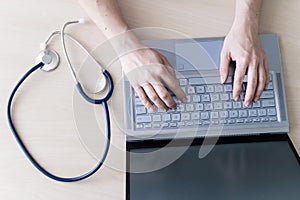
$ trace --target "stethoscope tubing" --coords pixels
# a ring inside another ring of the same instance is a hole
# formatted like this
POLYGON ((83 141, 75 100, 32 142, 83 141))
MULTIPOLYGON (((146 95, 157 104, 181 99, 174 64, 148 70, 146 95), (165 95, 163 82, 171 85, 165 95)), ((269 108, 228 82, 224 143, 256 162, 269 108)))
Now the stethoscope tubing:
POLYGON ((91 103, 98 104, 102 104, 104 111, 106 119, 106 143, 105 148, 103 152, 102 157, 93 169, 86 173, 82 175, 74 177, 60 177, 53 174, 49 172, 40 165, 34 158, 26 147, 19 135, 15 127, 13 122, 11 112, 12 108, 12 103, 15 95, 19 88, 26 79, 34 72, 38 69, 44 66, 44 63, 40 62, 25 73, 21 78, 13 89, 9 97, 7 108, 7 112, 8 122, 11 130, 15 138, 21 149, 30 161, 41 173, 50 178, 57 181, 64 182, 72 182, 79 181, 85 179, 89 177, 99 170, 107 156, 110 144, 111 134, 110 122, 109 111, 107 104, 107 100, 111 97, 113 90, 113 82, 111 77, 108 71, 104 70, 103 72, 109 82, 110 88, 105 98, 96 100, 91 98, 86 95, 80 85, 77 84, 77 88, 80 93, 84 99, 91 103))

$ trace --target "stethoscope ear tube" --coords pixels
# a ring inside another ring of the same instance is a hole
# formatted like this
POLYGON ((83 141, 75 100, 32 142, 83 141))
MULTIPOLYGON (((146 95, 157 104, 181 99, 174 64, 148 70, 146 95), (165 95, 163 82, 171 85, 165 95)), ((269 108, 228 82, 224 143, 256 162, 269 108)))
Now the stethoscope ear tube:
POLYGON ((104 70, 103 73, 107 80, 109 84, 109 87, 107 95, 104 98, 100 99, 93 99, 88 96, 84 91, 79 81, 76 85, 76 86, 79 92, 84 99, 89 102, 93 104, 102 104, 104 102, 108 101, 112 94, 113 90, 113 83, 112 78, 110 74, 107 70, 104 70))
POLYGON ((21 85, 26 79, 28 77, 35 71, 40 68, 44 66, 44 63, 40 62, 29 70, 26 74, 22 76, 22 77, 13 89, 8 101, 7 108, 7 112, 8 122, 11 130, 15 138, 21 149, 30 161, 41 173, 50 178, 57 181, 66 182, 74 182, 82 180, 87 178, 97 172, 103 164, 106 157, 108 153, 110 142, 111 133, 109 112, 107 104, 107 100, 109 99, 112 94, 113 88, 113 83, 110 74, 106 71, 103 72, 107 78, 110 84, 109 91, 105 98, 98 100, 89 101, 93 99, 87 100, 87 96, 83 91, 80 84, 76 87, 81 89, 78 90, 82 95, 85 99, 91 103, 97 103, 102 104, 104 111, 106 119, 106 145, 102 157, 98 162, 95 167, 88 172, 82 175, 74 177, 60 177, 53 174, 49 172, 40 165, 34 158, 30 153, 24 144, 17 131, 14 125, 11 114, 11 109, 13 100, 15 95, 17 91, 21 85))

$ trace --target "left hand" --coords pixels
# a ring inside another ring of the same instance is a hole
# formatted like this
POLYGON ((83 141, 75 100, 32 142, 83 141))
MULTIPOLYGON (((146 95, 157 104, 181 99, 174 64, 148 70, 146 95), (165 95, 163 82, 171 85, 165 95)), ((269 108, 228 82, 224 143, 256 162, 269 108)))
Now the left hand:
POLYGON ((233 25, 233 26, 227 36, 226 36, 221 54, 220 69, 221 82, 224 83, 227 79, 229 71, 229 67, 230 61, 236 61, 236 67, 234 75, 233 90, 233 97, 235 101, 239 100, 239 97, 242 90, 242 85, 245 73, 246 74, 247 72, 248 80, 245 97, 244 105, 248 107, 253 100, 257 101, 265 88, 267 87, 270 79, 270 75, 266 55, 261 44, 259 37, 254 27, 252 30, 251 26, 233 25))

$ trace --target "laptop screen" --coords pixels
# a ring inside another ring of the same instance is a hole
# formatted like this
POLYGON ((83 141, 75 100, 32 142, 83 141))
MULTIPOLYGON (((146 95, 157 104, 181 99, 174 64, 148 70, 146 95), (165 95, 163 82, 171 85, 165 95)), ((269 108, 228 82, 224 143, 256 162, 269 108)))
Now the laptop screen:
MULTIPOLYGON (((199 159, 199 149, 202 144, 190 145, 178 159, 165 166, 157 167, 159 163, 164 163, 164 156, 146 157, 141 156, 138 160, 127 155, 127 166, 133 173, 127 173, 127 199, 134 200, 163 200, 170 199, 174 200, 191 199, 215 199, 230 200, 234 199, 253 200, 280 200, 285 199, 296 200, 300 200, 300 168, 299 161, 289 140, 276 140, 272 141, 256 142, 257 141, 233 143, 226 142, 215 145, 211 152, 203 158, 199 159), (150 171, 152 162, 154 171, 150 171)), ((129 148, 130 153, 143 154, 151 152, 156 152, 162 147, 150 147, 154 145, 148 145, 148 147, 129 148)), ((166 147, 168 152, 180 152, 184 147, 180 145, 174 146, 166 147)))

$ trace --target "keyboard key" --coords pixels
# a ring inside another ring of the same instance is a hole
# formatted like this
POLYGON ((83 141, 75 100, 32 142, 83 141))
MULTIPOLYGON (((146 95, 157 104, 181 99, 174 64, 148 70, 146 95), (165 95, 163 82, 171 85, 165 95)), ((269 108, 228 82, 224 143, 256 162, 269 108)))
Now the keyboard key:
POLYGON ((236 109, 240 109, 242 106, 241 102, 233 102, 233 108, 236 109))
POLYGON ((209 93, 213 93, 214 91, 214 86, 212 85, 207 85, 206 88, 206 92, 209 93))
POLYGON ((191 95, 187 95, 187 103, 190 103, 191 101, 191 95))
POLYGON ((200 116, 201 114, 201 118, 202 120, 209 119, 209 113, 207 112, 201 112, 200 116))
POLYGON ((252 121, 252 119, 251 118, 247 118, 243 121, 245 121, 245 123, 251 123, 252 121))
POLYGON ((198 112, 195 112, 191 113, 191 118, 192 120, 196 120, 200 119, 200 113, 198 112))
POLYGON ((220 94, 220 97, 222 101, 225 101, 229 100, 229 94, 225 93, 226 94, 220 94))
POLYGON ((244 123, 244 119, 236 119, 236 122, 239 123, 244 123))
POLYGON ((135 106, 143 106, 143 104, 139 97, 136 97, 135 100, 135 106))
POLYGON ((143 125, 145 126, 143 127, 147 128, 151 128, 152 127, 151 123, 147 123, 143 125))
POLYGON ((215 92, 219 93, 223 92, 223 85, 215 85, 215 92))
POLYGON ((187 93, 190 94, 195 94, 195 88, 191 86, 187 88, 187 93))
POLYGON ((168 125, 171 127, 177 127, 177 123, 173 122, 168 125))
POLYGON ((248 117, 248 115, 247 110, 239 110, 239 117, 248 117))
POLYGON ((275 116, 276 114, 276 109, 274 108, 271 108, 267 109, 267 112, 269 116, 275 116))
POLYGON ((260 118, 253 118, 253 122, 260 122, 260 118))
POLYGON ((188 83, 190 85, 202 85, 213 84, 220 83, 220 77, 207 77, 203 78, 197 77, 192 77, 194 78, 189 78, 188 83))
POLYGON ((202 94, 204 95, 201 95, 201 101, 204 102, 210 102, 210 96, 206 94, 202 94))
POLYGON ((272 121, 277 121, 277 117, 270 117, 269 120, 272 121))
POLYGON ((213 104, 211 103, 206 103, 208 104, 204 104, 204 107, 206 111, 210 111, 213 110, 213 104))
POLYGON ((219 95, 220 94, 211 94, 210 97, 211 95, 211 100, 212 102, 219 101, 220 100, 219 95))
POLYGON ((193 104, 186 104, 186 111, 190 112, 195 110, 194 109, 194 108, 193 104))
POLYGON ((227 120, 223 119, 221 119, 219 120, 220 124, 226 124, 227 122, 227 120))
POLYGON ((228 118, 228 111, 220 111, 220 118, 228 118))
POLYGON ((161 115, 154 115, 152 116, 153 122, 161 122, 161 115))
POLYGON ((171 115, 169 114, 164 114, 162 117, 162 121, 167 122, 167 121, 171 121, 171 115))
POLYGON ((196 93, 200 94, 205 93, 205 91, 204 86, 196 86, 196 93))
POLYGON ((193 123, 196 125, 202 125, 202 121, 198 120, 197 120, 193 123))
POLYGON ((186 111, 185 110, 185 106, 183 104, 179 104, 179 106, 178 104, 176 110, 180 112, 186 111))
POLYGON ((254 110, 252 109, 247 112, 249 112, 249 116, 252 117, 256 117, 257 115, 257 110, 254 110))
POLYGON ((200 95, 193 95, 192 102, 196 103, 200 102, 200 95))
POLYGON ((176 113, 177 114, 172 114, 171 117, 172 121, 180 121, 180 114, 176 113))
POLYGON ((232 109, 232 102, 224 102, 224 109, 232 109))
POLYGON ((262 107, 274 107, 275 105, 275 100, 271 99, 273 100, 263 100, 262 103, 262 107))
POLYGON ((266 117, 262 117, 261 120, 261 122, 268 122, 269 120, 270 119, 266 117))
POLYGON ((218 103, 214 103, 214 109, 217 110, 221 110, 222 108, 222 103, 220 102, 216 102, 218 103))
POLYGON ((169 123, 166 122, 161 124, 162 128, 166 128, 169 127, 169 123))
POLYGON ((146 112, 147 112, 145 107, 143 106, 137 106, 136 109, 136 113, 137 115, 142 114, 146 114, 146 112))
POLYGON ((229 117, 232 118, 237 118, 238 116, 238 111, 234 110, 230 110, 232 111, 229 111, 229 117))
POLYGON ((206 121, 202 121, 203 125, 210 125, 210 121, 204 120, 206 121))
POLYGON ((195 109, 196 111, 200 111, 204 110, 204 107, 202 103, 196 103, 195 105, 195 109))
POLYGON ((258 102, 253 102, 252 104, 252 108, 260 108, 261 106, 261 105, 260 101, 256 101, 258 102))
POLYGON ((179 82, 180 86, 184 86, 187 85, 187 79, 179 79, 179 82))
POLYGON ((273 82, 269 82, 268 86, 267 86, 266 90, 273 90, 273 82))
POLYGON ((266 109, 259 109, 258 112, 258 116, 266 116, 267 112, 266 113, 266 109))
POLYGON ((159 123, 153 123, 152 126, 154 128, 160 128, 161 126, 161 124, 159 123))
POLYGON ((227 92, 232 92, 233 88, 232 90, 232 85, 230 84, 225 84, 224 87, 224 91, 227 92))
POLYGON ((136 123, 150 123, 151 121, 151 116, 147 115, 139 115, 137 116, 136 117, 136 123))
POLYGON ((219 113, 217 112, 211 112, 211 119, 218 119, 219 117, 219 113))
POLYGON ((178 127, 184 127, 185 126, 185 122, 181 122, 183 121, 177 123, 178 127))
POLYGON ((143 128, 143 124, 136 124, 136 128, 139 129, 143 128))
POLYGON ((182 113, 181 115, 181 119, 184 121, 186 121, 190 120, 190 113, 182 113))
POLYGON ((237 121, 234 119, 228 119, 227 122, 229 124, 233 124, 237 121))
POLYGON ((260 99, 265 99, 274 98, 274 93, 271 89, 270 91, 263 91, 263 92, 260 97, 260 99))
POLYGON ((219 121, 217 120, 211 120, 211 124, 214 125, 220 124, 219 123, 219 121))
POLYGON ((188 121, 187 123, 186 121, 186 126, 193 126, 194 124, 194 122, 192 121, 188 121))

